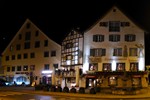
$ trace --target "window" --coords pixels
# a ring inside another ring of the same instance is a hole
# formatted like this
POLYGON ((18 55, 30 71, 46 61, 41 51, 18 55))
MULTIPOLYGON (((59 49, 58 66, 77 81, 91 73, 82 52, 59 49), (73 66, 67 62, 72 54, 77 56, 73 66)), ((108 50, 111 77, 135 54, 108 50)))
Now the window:
POLYGON ((48 45, 48 40, 45 40, 44 43, 44 47, 47 47, 48 45))
POLYGON ((24 76, 21 76, 17 77, 16 81, 20 83, 28 81, 26 80, 28 79, 24 76))
POLYGON ((38 35, 39 37, 39 33, 38 29, 35 33, 36 38, 38 35))
POLYGON ((130 71, 138 71, 138 63, 130 63, 130 71))
POLYGON ((111 64, 109 63, 104 63, 103 66, 103 71, 111 71, 111 64))
POLYGON ((24 66, 23 67, 23 71, 28 71, 28 66, 26 65, 24 66))
POLYGON ((116 42, 120 41, 120 35, 115 34, 111 34, 110 36, 109 34, 109 41, 116 42))
POLYGON ((35 70, 35 65, 30 65, 30 70, 33 71, 35 70))
POLYGON ((21 59, 21 54, 18 54, 17 57, 17 59, 21 59))
POLYGON ((136 40, 136 35, 132 34, 126 34, 125 37, 125 41, 130 42, 132 42, 136 40))
POLYGON ((56 55, 56 51, 51 51, 51 57, 57 56, 56 55))
POLYGON ((7 67, 7 72, 10 72, 10 67, 7 67))
POLYGON ((21 66, 17 66, 17 71, 21 71, 21 66))
POLYGON ((122 48, 115 48, 113 54, 113 56, 122 56, 122 48))
POLYGON ((24 59, 27 59, 28 58, 28 54, 26 53, 24 53, 24 59))
POLYGON ((73 56, 71 55, 67 55, 66 58, 66 60, 72 60, 73 58, 73 56))
POLYGON ((27 41, 31 39, 31 32, 26 32, 25 37, 25 41, 27 41))
POLYGON ((100 24, 98 25, 105 27, 109 26, 108 25, 108 22, 100 22, 100 24))
POLYGON ((15 66, 12 66, 12 72, 16 71, 15 70, 15 66))
POLYGON ((53 64, 54 67, 58 68, 58 64, 53 64))
POLYGON ((25 42, 24 45, 24 49, 30 49, 30 42, 25 42))
MULTIPOLYGON (((61 70, 58 70, 58 69, 58 64, 53 64, 54 69, 55 73, 58 73, 56 72, 61 70)), ((61 73, 59 73, 59 74, 60 74, 61 73)))
POLYGON ((6 56, 6 61, 9 61, 9 56, 6 56))
POLYGON ((121 27, 130 26, 130 23, 128 22, 121 22, 121 27))
POLYGON ((40 41, 35 41, 35 48, 39 48, 40 46, 40 41))
POLYGON ((67 49, 72 48, 73 47, 73 43, 67 43, 65 47, 67 49))
POLYGON ((118 21, 110 21, 109 24, 109 32, 120 32, 120 22, 118 21))
POLYGON ((16 50, 20 50, 21 49, 21 45, 19 44, 16 45, 16 50))
POLYGON ((22 39, 22 35, 20 34, 19 33, 18 39, 21 40, 22 39))
POLYGON ((30 53, 30 58, 35 58, 35 53, 31 52, 33 53, 30 53))
POLYGON ((31 28, 30 27, 30 23, 27 23, 26 26, 27 29, 31 28))
POLYGON ((49 64, 45 64, 44 66, 44 70, 49 70, 49 64))
POLYGON ((136 48, 129 48, 129 56, 137 56, 138 49, 136 48))
POLYGON ((49 51, 45 51, 44 53, 44 57, 49 57, 49 51))
POLYGON ((125 63, 117 63, 117 66, 116 71, 125 71, 125 63))
POLYGON ((12 60, 15 60, 15 55, 12 55, 12 60))
POLYGON ((98 71, 98 64, 96 63, 91 63, 93 64, 89 64, 89 71, 98 71))
POLYGON ((104 35, 93 35, 93 41, 96 42, 103 42, 104 40, 104 35))
POLYGON ((90 49, 90 56, 105 56, 106 54, 106 49, 101 48, 97 48, 95 49, 90 49))
POLYGON ((9 49, 11 50, 9 51, 13 51, 13 46, 11 45, 9 49))

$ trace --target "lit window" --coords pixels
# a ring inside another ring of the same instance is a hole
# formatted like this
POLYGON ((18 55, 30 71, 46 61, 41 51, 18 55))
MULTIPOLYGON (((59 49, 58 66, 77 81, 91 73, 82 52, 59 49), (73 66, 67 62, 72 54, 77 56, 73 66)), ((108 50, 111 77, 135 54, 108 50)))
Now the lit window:
POLYGON ((26 65, 24 66, 23 67, 23 71, 28 71, 28 66, 26 65))
POLYGON ((104 63, 103 66, 103 71, 111 71, 111 64, 109 63, 104 63))
POLYGON ((91 63, 93 64, 89 64, 89 70, 92 71, 97 71, 98 69, 98 64, 96 63, 91 63))
POLYGON ((125 63, 117 63, 117 67, 116 70, 119 71, 125 71, 125 63))
POLYGON ((130 71, 138 71, 138 63, 130 63, 130 71))

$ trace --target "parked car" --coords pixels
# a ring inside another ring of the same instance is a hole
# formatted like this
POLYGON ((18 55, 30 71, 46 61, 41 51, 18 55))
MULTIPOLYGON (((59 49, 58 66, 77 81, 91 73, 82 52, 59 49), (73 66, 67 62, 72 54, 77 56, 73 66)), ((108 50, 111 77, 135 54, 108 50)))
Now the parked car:
POLYGON ((5 80, 0 78, 0 86, 5 86, 9 84, 9 82, 5 80))

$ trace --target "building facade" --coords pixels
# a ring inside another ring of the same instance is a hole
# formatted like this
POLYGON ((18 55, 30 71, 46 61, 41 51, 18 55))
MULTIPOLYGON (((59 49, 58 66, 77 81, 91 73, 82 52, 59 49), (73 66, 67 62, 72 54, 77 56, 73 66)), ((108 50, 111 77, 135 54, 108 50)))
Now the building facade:
POLYGON ((105 88, 113 86, 120 88, 125 87, 147 87, 147 73, 145 73, 145 50, 144 35, 145 31, 136 24, 125 15, 121 10, 114 6, 99 20, 91 27, 86 31, 84 33, 84 40, 83 44, 84 48, 83 53, 83 82, 82 86, 87 87, 96 86, 100 86, 105 88))
POLYGON ((63 41, 62 43, 61 50, 61 74, 62 78, 61 79, 62 87, 67 86, 70 88, 70 87, 75 86, 79 86, 80 82, 81 82, 80 77, 80 76, 82 73, 83 56, 83 36, 79 31, 78 29, 73 29, 66 37, 63 41))
POLYGON ((61 47, 61 46, 52 40, 47 37, 37 26, 28 19, 27 19, 14 37, 9 44, 2 54, 2 65, 4 68, 4 75, 6 79, 6 80, 10 82, 10 84, 22 84, 23 81, 26 84, 30 84, 34 82, 36 82, 36 84, 41 84, 39 83, 46 84, 55 84, 54 71, 58 69, 60 65, 61 47))

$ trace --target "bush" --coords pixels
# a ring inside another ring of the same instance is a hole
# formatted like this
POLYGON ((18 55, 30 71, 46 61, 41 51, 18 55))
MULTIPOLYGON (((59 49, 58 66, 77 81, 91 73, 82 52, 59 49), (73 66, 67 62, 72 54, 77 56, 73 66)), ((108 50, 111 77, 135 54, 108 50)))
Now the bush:
POLYGON ((90 94, 96 94, 96 92, 94 88, 91 88, 90 90, 90 94))
POLYGON ((98 92, 100 92, 101 88, 99 87, 95 87, 95 91, 98 92))
POLYGON ((43 90, 44 85, 40 84, 41 85, 36 85, 35 88, 35 90, 43 90))
POLYGON ((50 89, 51 92, 55 92, 56 90, 56 89, 55 85, 52 85, 50 89))
POLYGON ((44 86, 43 89, 45 91, 50 91, 51 85, 48 84, 44 86))
POLYGON ((61 86, 59 86, 56 88, 56 92, 62 92, 62 90, 61 86))
POLYGON ((76 93, 76 91, 75 87, 73 87, 70 89, 70 93, 76 93))
POLYGON ((79 93, 84 94, 85 92, 85 88, 84 87, 80 87, 79 89, 79 93))
POLYGON ((63 92, 68 93, 69 91, 69 89, 66 85, 63 89, 63 92))

